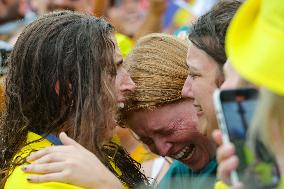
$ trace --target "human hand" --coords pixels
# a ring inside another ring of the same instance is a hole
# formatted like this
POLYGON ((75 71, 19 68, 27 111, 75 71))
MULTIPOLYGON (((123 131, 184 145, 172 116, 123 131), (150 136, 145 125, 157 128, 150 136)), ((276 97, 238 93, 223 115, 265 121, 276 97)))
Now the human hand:
MULTIPOLYGON (((117 185, 120 186, 120 182, 116 178, 100 161, 95 155, 87 150, 82 146, 72 139, 68 137, 65 133, 62 133, 58 136, 64 145, 60 146, 56 146, 48 147, 36 152, 31 154, 27 159, 27 161, 32 162, 31 164, 22 166, 22 170, 26 172, 33 173, 37 173, 27 177, 28 181, 34 183, 51 182, 51 181, 68 183, 85 188, 89 189, 96 188, 109 188, 110 186, 106 184, 111 180, 117 185)), ((114 184, 112 182, 112 187, 114 184)))
MULTIPOLYGON (((232 143, 227 144, 223 144, 221 131, 218 129, 213 131, 213 138, 215 142, 219 145, 220 145, 217 149, 216 157, 219 165, 218 164, 217 175, 220 180, 228 185, 231 185, 230 176, 232 171, 236 170, 237 166, 238 168, 239 161, 238 157, 235 154, 235 147, 232 143)), ((234 186, 230 187, 233 189, 242 189, 243 187, 242 183, 234 183, 234 186)))

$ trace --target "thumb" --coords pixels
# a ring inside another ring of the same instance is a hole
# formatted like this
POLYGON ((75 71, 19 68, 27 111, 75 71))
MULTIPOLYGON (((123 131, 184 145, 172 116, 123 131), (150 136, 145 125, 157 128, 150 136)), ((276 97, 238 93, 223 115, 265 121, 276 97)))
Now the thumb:
POLYGON ((215 129, 212 134, 212 136, 216 144, 217 143, 218 145, 222 145, 223 144, 222 133, 219 129, 215 129))
POLYGON ((239 182, 238 183, 231 187, 231 189, 243 189, 244 187, 243 183, 239 182))
POLYGON ((79 148, 83 148, 81 145, 71 138, 67 136, 68 135, 64 132, 62 132, 59 134, 59 138, 61 142, 65 145, 71 145, 79 148))

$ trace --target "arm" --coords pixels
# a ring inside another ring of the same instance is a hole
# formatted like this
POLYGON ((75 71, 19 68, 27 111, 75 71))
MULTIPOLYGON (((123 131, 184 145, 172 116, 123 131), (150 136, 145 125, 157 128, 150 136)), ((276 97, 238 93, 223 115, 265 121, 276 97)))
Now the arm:
POLYGON ((79 144, 70 138, 64 133, 60 133, 60 139, 64 145, 62 146, 52 146, 36 152, 29 156, 27 159, 29 162, 33 161, 32 164, 23 166, 22 169, 23 171, 31 173, 37 173, 42 175, 29 175, 28 178, 29 182, 36 183, 48 182, 52 181, 69 183, 78 186, 88 189, 98 188, 102 189, 106 188, 123 188, 122 184, 118 180, 100 161, 95 155, 87 150, 79 144))
POLYGON ((147 34, 156 32, 160 32, 162 31, 162 27, 163 17, 165 11, 167 7, 167 1, 165 0, 150 0, 150 4, 148 13, 143 23, 134 36, 134 41, 136 41, 141 37, 147 34))

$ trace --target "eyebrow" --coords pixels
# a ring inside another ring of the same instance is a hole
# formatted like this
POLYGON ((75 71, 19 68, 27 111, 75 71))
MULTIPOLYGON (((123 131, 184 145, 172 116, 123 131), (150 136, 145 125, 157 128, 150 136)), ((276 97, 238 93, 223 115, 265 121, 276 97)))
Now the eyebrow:
POLYGON ((168 127, 164 128, 166 127, 160 127, 162 128, 157 128, 153 130, 153 133, 156 134, 165 134, 171 131, 173 129, 168 127))
POLYGON ((190 66, 188 66, 189 71, 198 71, 198 69, 194 67, 190 66))

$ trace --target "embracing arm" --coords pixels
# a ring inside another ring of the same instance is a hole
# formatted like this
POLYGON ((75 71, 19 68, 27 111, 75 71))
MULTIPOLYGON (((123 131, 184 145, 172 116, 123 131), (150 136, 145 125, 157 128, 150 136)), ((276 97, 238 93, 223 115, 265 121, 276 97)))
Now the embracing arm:
POLYGON ((29 182, 36 183, 51 182, 51 181, 68 183, 88 189, 124 188, 120 182, 100 161, 95 155, 87 150, 79 144, 70 138, 64 133, 61 133, 59 137, 64 145, 62 146, 56 146, 48 147, 42 150, 36 152, 30 155, 27 160, 33 163, 31 164, 22 166, 22 170, 26 172, 33 173, 39 173, 42 175, 29 175, 28 178, 29 182))

